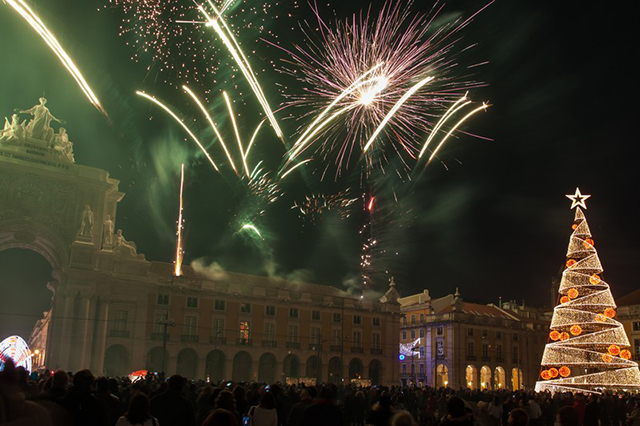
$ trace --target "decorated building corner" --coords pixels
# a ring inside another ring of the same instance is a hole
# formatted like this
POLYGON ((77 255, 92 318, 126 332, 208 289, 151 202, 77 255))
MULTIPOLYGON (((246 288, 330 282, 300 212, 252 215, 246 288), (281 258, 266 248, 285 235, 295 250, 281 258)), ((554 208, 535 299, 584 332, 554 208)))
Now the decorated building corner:
POLYGON ((603 269, 595 247, 595 243, 582 208, 586 209, 585 200, 591 196, 581 194, 578 188, 574 195, 567 195, 576 211, 566 258, 566 264, 559 287, 559 300, 553 314, 548 341, 542 357, 540 379, 536 384, 536 391, 562 392, 566 391, 596 393, 608 390, 640 391, 640 371, 637 363, 631 360, 630 344, 621 323, 615 319, 616 305, 609 286, 602 276, 603 269))

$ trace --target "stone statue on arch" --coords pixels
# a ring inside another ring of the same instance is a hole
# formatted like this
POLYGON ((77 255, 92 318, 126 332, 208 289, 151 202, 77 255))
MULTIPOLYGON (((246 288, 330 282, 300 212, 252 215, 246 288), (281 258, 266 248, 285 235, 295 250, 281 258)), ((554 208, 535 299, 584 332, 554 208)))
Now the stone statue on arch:
POLYGON ((14 111, 19 114, 31 114, 33 117, 26 126, 26 136, 36 139, 43 140, 49 143, 53 141, 54 131, 50 125, 52 120, 62 124, 67 124, 64 120, 59 119, 52 115, 49 109, 45 106, 47 102, 47 98, 41 97, 39 100, 39 104, 25 110, 15 109, 14 111))

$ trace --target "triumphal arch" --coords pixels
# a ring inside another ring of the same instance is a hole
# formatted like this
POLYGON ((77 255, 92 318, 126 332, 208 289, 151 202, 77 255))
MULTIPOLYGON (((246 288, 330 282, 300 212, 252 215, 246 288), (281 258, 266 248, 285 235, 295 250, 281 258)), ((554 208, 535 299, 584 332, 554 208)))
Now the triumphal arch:
POLYGON ((75 163, 72 143, 62 120, 54 116, 42 98, 30 109, 16 109, 0 131, 0 249, 21 248, 35 251, 47 259, 54 270, 48 287, 52 292, 52 307, 36 325, 30 341, 31 347, 40 349, 38 364, 52 369, 61 368, 73 371, 89 367, 95 374, 124 375, 139 369, 181 374, 189 378, 244 381, 257 380, 265 382, 310 379, 340 383, 346 380, 370 380, 372 384, 396 384, 400 314, 399 295, 392 281, 384 297, 371 300, 348 294, 334 287, 229 272, 205 266, 183 268, 185 274, 175 277, 173 264, 147 261, 134 242, 128 241, 117 227, 117 205, 125 196, 118 188, 119 182, 106 171, 75 163))

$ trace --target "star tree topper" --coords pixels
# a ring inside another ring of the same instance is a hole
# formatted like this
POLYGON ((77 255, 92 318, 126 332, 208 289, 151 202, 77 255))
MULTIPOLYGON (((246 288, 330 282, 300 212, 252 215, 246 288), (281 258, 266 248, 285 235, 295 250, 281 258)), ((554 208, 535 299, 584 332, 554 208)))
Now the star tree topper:
POLYGON ((567 194, 566 197, 570 199, 572 202, 571 209, 575 208, 576 206, 584 208, 586 210, 587 208, 585 202, 587 199, 591 197, 591 195, 582 195, 578 187, 576 190, 575 194, 571 195, 572 194, 567 194))

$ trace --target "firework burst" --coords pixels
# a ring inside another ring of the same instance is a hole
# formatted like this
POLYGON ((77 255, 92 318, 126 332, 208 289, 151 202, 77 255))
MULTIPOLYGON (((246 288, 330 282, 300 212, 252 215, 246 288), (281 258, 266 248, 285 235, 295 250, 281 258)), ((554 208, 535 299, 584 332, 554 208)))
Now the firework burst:
MULTIPOLYGON (((291 56, 290 64, 283 71, 297 77, 305 87, 303 95, 289 95, 289 105, 304 108, 301 119, 315 118, 311 125, 301 124, 298 138, 288 155, 290 163, 306 152, 323 159, 323 178, 330 167, 335 167, 335 178, 362 159, 365 173, 369 175, 376 167, 384 171, 393 156, 394 167, 405 172, 420 153, 422 144, 445 112, 469 90, 480 85, 459 69, 457 53, 464 49, 456 47, 461 41, 460 30, 467 26, 472 18, 459 18, 444 24, 435 25, 434 20, 443 9, 437 4, 429 15, 413 14, 411 6, 389 0, 375 17, 370 10, 329 27, 321 18, 317 10, 320 38, 311 35, 311 30, 306 28, 307 44, 288 51, 291 56)), ((452 128, 444 124, 437 131, 445 133, 452 128)))
POLYGON ((342 220, 346 219, 351 216, 353 206, 359 199, 350 197, 350 191, 348 189, 334 194, 313 194, 305 196, 303 200, 294 202, 291 210, 297 210, 300 218, 306 222, 314 223, 324 214, 328 212, 336 212, 342 220))
MULTIPOLYGON (((161 78, 164 83, 175 85, 177 81, 208 87, 208 83, 229 77, 233 78, 233 74, 226 57, 218 54, 222 46, 214 39, 202 33, 206 23, 201 21, 198 3, 190 0, 107 0, 100 10, 108 10, 119 11, 122 17, 119 33, 133 49, 131 60, 147 64, 148 71, 161 78)), ((233 22, 233 29, 238 33, 243 32, 245 40, 249 37, 258 38, 262 35, 272 35, 269 24, 272 19, 272 10, 279 6, 279 2, 251 2, 247 0, 215 0, 216 8, 233 22)))

